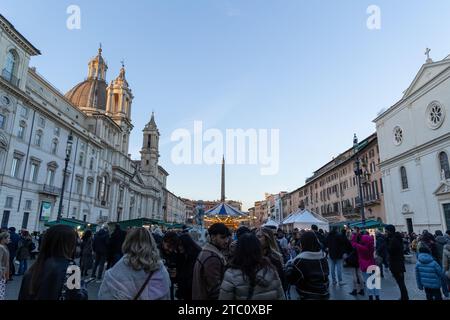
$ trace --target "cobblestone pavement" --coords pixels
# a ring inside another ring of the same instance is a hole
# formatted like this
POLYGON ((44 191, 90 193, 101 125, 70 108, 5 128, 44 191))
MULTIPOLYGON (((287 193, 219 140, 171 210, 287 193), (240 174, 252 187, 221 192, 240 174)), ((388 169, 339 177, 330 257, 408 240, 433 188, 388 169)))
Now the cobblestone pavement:
MULTIPOLYGON (((343 278, 344 286, 334 286, 330 283, 330 288, 331 300, 364 300, 368 299, 367 295, 354 297, 348 294, 352 289, 352 270, 344 267, 343 272, 343 278)), ((399 290, 395 281, 389 272, 385 270, 385 276, 381 282, 381 300, 397 300, 400 296, 399 290)), ((407 271, 405 275, 405 281, 409 295, 411 300, 425 300, 425 292, 418 290, 415 282, 414 263, 408 263, 406 266, 407 271)), ((15 276, 13 281, 7 284, 7 300, 17 300, 21 282, 21 277, 15 276)), ((93 282, 87 285, 89 296, 89 300, 96 300, 100 284, 100 283, 93 282)), ((296 300, 297 294, 293 288, 291 291, 291 298, 296 300)))

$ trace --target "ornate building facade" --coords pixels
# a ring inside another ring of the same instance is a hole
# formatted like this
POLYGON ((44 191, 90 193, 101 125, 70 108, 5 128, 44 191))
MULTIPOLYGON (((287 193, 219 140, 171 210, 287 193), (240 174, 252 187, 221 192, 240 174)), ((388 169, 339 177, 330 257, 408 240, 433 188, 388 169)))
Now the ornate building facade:
POLYGON ((126 78, 126 71, 123 64, 118 76, 108 84, 106 78, 108 67, 102 55, 102 49, 89 61, 87 78, 64 95, 29 66, 30 58, 41 53, 0 14, 0 65, 2 69, 0 80, 0 207, 1 225, 32 230, 42 229, 45 220, 55 220, 57 216, 69 137, 73 140, 68 164, 61 216, 96 223, 125 220, 144 217, 163 220, 167 213, 167 198, 171 201, 170 208, 183 206, 181 199, 167 195, 166 183, 168 174, 159 164, 159 133, 153 113, 143 132, 143 142, 140 161, 133 161, 128 153, 130 134, 133 128, 131 117, 133 94, 126 78))
POLYGON ((421 233, 424 229, 431 232, 450 229, 450 167, 449 163, 450 149, 450 123, 448 116, 450 105, 450 55, 442 60, 434 62, 429 57, 419 70, 415 78, 399 101, 379 115, 374 121, 376 123, 380 149, 382 175, 386 202, 387 221, 402 231, 421 233))

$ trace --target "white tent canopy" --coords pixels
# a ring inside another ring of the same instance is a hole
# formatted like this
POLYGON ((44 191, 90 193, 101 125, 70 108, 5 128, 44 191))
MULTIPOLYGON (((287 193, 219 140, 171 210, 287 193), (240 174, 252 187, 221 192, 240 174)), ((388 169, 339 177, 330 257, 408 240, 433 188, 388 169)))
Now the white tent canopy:
POLYGON ((295 228, 302 229, 311 229, 311 225, 317 225, 319 229, 323 229, 325 231, 329 231, 329 222, 325 219, 318 215, 308 210, 298 210, 290 215, 282 221, 282 225, 290 225, 294 230, 295 228))
POLYGON ((273 219, 269 219, 264 225, 263 223, 263 227, 273 227, 278 228, 279 224, 274 220, 273 219))

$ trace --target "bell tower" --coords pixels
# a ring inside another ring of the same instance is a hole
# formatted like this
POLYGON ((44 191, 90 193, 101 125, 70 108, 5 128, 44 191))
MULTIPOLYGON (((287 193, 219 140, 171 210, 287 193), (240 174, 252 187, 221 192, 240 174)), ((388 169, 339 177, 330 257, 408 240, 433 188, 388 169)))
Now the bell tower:
POLYGON ((157 170, 159 154, 159 140, 160 134, 155 121, 153 111, 151 118, 149 122, 145 127, 143 131, 143 146, 141 152, 141 168, 144 173, 149 173, 156 174, 157 170))
POLYGON ((133 95, 125 76, 125 66, 122 60, 122 67, 117 78, 111 82, 107 89, 107 95, 106 114, 110 116, 122 129, 121 135, 118 140, 119 148, 123 153, 128 154, 129 144, 129 137, 133 127, 131 123, 131 110, 133 95))

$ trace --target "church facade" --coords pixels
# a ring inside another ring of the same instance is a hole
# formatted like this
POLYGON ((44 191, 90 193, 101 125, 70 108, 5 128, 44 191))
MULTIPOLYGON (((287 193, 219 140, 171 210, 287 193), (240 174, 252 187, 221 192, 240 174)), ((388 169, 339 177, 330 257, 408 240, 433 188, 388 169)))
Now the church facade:
MULTIPOLYGON (((159 132, 153 113, 143 131, 143 142, 140 160, 132 160, 128 153, 130 134, 133 128, 131 117, 133 94, 126 78, 126 71, 123 65, 118 76, 108 83, 106 79, 108 67, 103 57, 102 49, 89 61, 87 78, 65 94, 61 93, 50 83, 29 66, 30 57, 41 54, 29 41, 18 32, 10 22, 0 15, 0 66, 2 71, 0 79, 0 207, 1 227, 25 228, 32 231, 42 229, 46 220, 53 220, 57 218, 67 152, 70 148, 61 217, 78 219, 91 223, 101 223, 109 221, 120 221, 145 217, 161 220, 172 215, 171 208, 184 212, 182 200, 167 191, 167 172, 159 163, 159 132)), ((185 217, 177 213, 177 222, 184 223, 185 217)))
POLYGON ((450 170, 449 166, 450 146, 450 121, 449 117, 450 107, 450 55, 443 60, 435 62, 428 58, 409 87, 405 92, 401 100, 378 116, 374 121, 376 123, 381 162, 380 166, 382 173, 387 221, 403 231, 414 232, 418 233, 427 230, 431 232, 450 229, 450 170))

